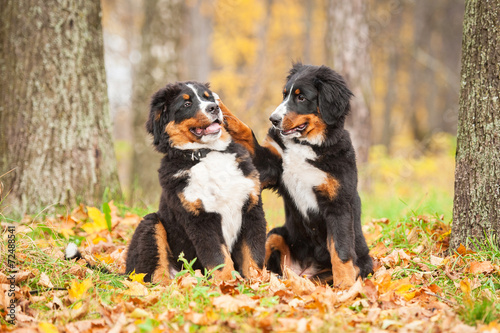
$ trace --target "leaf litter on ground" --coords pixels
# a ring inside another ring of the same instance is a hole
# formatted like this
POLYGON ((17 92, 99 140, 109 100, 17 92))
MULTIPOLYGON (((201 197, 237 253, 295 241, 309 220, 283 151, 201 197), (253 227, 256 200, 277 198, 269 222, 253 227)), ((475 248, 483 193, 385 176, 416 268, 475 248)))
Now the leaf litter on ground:
MULTIPOLYGON (((462 245, 451 254, 448 248, 450 228, 442 217, 416 216, 399 221, 375 220, 364 225, 374 261, 374 274, 364 281, 358 280, 350 289, 342 290, 316 283, 285 268, 283 278, 265 270, 251 279, 242 279, 238 274, 230 281, 220 281, 210 278, 211 273, 192 270, 192 263, 182 258, 185 268, 168 285, 145 284, 143 274, 124 275, 126 246, 142 217, 128 212, 121 213, 111 201, 103 206, 105 211, 81 205, 67 215, 49 216, 36 220, 26 217, 16 225, 16 251, 15 295, 9 296, 10 281, 6 278, 12 273, 4 265, 0 270, 1 331, 50 332, 130 332, 193 331, 222 332, 226 331, 305 332, 311 331, 382 332, 474 332, 478 331, 499 332, 500 251, 493 244, 480 252, 462 245), (85 259, 77 262, 64 260, 63 249, 70 240, 78 243, 84 257, 94 265, 106 267, 112 274, 87 268, 85 259), (16 299, 16 326, 9 325, 5 318, 11 298, 16 299)), ((7 262, 7 222, 1 222, 2 240, 0 244, 2 262, 7 262)))

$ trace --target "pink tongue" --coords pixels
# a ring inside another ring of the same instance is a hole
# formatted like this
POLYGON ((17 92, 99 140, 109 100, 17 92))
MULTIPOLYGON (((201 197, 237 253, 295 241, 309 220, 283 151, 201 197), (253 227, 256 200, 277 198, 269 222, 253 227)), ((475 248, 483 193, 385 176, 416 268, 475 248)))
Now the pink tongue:
POLYGON ((209 126, 206 129, 205 127, 204 133, 205 135, 210 134, 217 133, 220 129, 221 127, 219 123, 214 122, 209 126))

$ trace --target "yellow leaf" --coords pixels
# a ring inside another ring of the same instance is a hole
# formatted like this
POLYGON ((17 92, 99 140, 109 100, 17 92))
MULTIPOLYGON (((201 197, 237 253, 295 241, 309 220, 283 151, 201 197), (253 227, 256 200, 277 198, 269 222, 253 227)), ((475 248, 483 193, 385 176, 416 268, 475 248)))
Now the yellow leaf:
POLYGON ((114 262, 115 260, 109 255, 101 255, 97 253, 93 255, 93 256, 100 261, 106 263, 106 264, 110 264, 114 262))
POLYGON ((135 281, 129 281, 125 280, 121 282, 129 288, 123 292, 125 295, 136 296, 146 296, 148 295, 148 291, 146 287, 140 283, 135 281))
POLYGON ((93 244, 97 244, 101 241, 103 242, 107 242, 107 239, 103 237, 99 236, 97 237, 92 240, 93 244))
POLYGON ((132 312, 131 314, 130 312, 130 317, 135 318, 142 318, 147 317, 145 318, 152 317, 151 313, 143 309, 139 308, 135 308, 132 312))
POLYGON ((46 333, 57 333, 59 332, 56 326, 50 323, 46 322, 39 322, 38 327, 41 332, 46 333))
POLYGON ((69 228, 63 228, 59 230, 59 234, 60 233, 62 234, 64 238, 69 239, 69 236, 74 235, 75 235, 74 230, 73 230, 69 228))
POLYGON ((107 225, 106 223, 104 214, 100 212, 97 208, 93 207, 87 207, 88 215, 92 220, 94 222, 89 222, 84 224, 82 227, 89 234, 98 232, 107 229, 107 225))
POLYGON ((81 283, 74 279, 71 281, 71 285, 68 289, 68 291, 69 297, 72 302, 75 302, 82 299, 86 296, 87 292, 87 290, 93 286, 93 285, 90 279, 86 279, 82 282, 81 283))
POLYGON ((145 284, 144 279, 144 278, 146 274, 144 273, 140 273, 136 274, 134 269, 134 271, 130 273, 129 277, 131 281, 140 282, 138 283, 145 284))

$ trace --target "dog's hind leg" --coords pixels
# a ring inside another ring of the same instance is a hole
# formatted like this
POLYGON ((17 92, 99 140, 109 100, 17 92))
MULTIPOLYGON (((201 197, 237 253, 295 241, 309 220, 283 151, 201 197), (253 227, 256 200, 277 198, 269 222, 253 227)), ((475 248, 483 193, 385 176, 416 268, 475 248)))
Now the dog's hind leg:
POLYGON ((366 278, 370 273, 373 273, 373 264, 372 259, 369 255, 369 250, 362 230, 361 223, 361 202, 359 196, 360 195, 356 195, 354 207, 354 220, 355 242, 355 249, 357 257, 356 264, 360 271, 359 273, 362 278, 366 278))
POLYGON ((289 247, 286 241, 288 233, 284 227, 279 227, 271 230, 268 234, 265 246, 265 264, 268 270, 275 273, 279 275, 283 275, 283 271, 286 266, 291 266, 291 255, 289 247))
POLYGON ((144 281, 149 282, 165 284, 170 280, 169 262, 170 250, 167 240, 167 236, 166 231, 157 214, 155 213, 146 215, 137 228, 135 232, 128 248, 126 263, 126 273, 129 274, 134 271, 137 273, 146 273, 144 281))

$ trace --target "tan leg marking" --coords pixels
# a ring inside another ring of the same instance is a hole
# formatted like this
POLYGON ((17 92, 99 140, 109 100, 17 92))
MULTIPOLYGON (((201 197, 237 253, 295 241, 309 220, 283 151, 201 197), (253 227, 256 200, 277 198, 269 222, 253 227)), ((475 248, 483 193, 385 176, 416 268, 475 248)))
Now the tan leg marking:
POLYGON ((163 285, 167 284, 170 280, 170 272, 169 268, 168 255, 170 251, 169 246, 167 240, 167 236, 166 231, 160 221, 156 226, 156 230, 155 237, 159 256, 158 257, 158 263, 156 268, 152 275, 152 283, 159 283, 163 285))
POLYGON ((333 283, 336 287, 345 288, 349 288, 355 283, 359 268, 358 270, 353 264, 352 259, 344 263, 338 256, 338 254, 335 248, 335 244, 333 240, 329 240, 328 244, 328 248, 331 256, 333 283))
POLYGON ((326 179, 324 183, 315 187, 315 190, 319 192, 322 195, 326 197, 331 200, 333 200, 336 196, 340 187, 340 183, 334 177, 329 174, 328 174, 326 179))
POLYGON ((179 193, 178 196, 181 202, 181 203, 186 210, 196 216, 198 215, 200 211, 203 207, 202 201, 199 199, 193 202, 187 200, 184 195, 183 193, 179 193))
POLYGON ((267 264, 268 261, 272 252, 276 250, 280 251, 280 265, 283 272, 285 266, 291 267, 291 260, 290 251, 288 246, 285 242, 282 236, 276 234, 272 234, 267 238, 265 246, 265 263, 267 264))
MULTIPOLYGON (((229 252, 226 246, 222 244, 221 249, 221 250, 224 256, 224 262, 225 266, 221 269, 218 270, 214 272, 214 276, 216 279, 223 280, 231 280, 232 278, 232 271, 234 271, 234 265, 229 252)), ((214 267, 209 267, 210 270, 214 267)))
POLYGON ((246 241, 243 241, 242 246, 242 255, 243 259, 242 266, 242 272, 245 278, 250 278, 257 277, 261 271, 261 270, 253 258, 252 255, 251 251, 246 241))
POLYGON ((255 154, 254 140, 253 136, 252 131, 247 125, 240 120, 219 100, 219 106, 224 115, 224 119, 226 124, 226 129, 229 133, 235 142, 240 144, 246 148, 250 152, 251 156, 255 154))

